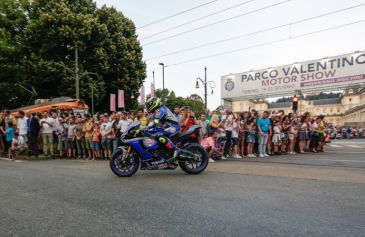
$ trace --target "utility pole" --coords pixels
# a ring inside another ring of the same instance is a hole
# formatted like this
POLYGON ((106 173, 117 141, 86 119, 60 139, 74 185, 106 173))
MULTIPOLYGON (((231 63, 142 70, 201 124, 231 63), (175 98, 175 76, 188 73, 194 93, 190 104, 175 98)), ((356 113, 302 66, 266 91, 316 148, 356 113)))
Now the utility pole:
POLYGON ((164 105, 165 101, 165 93, 164 88, 165 90, 164 75, 164 70, 165 66, 164 63, 160 63, 158 64, 162 66, 162 78, 163 82, 162 93, 162 102, 164 105))
MULTIPOLYGON (((70 74, 75 75, 75 81, 76 95, 76 99, 80 99, 79 86, 79 82, 80 78, 82 78, 87 75, 94 75, 98 77, 100 77, 97 73, 85 71, 83 73, 79 74, 78 52, 78 47, 76 42, 75 46, 74 51, 75 49, 75 68, 73 69, 68 67, 62 63, 55 62, 53 63, 62 67, 67 70, 70 74)), ((94 85, 91 81, 88 83, 91 83, 91 92, 92 114, 94 111, 94 85)))
POLYGON ((75 47, 75 79, 76 95, 76 99, 79 99, 80 98, 79 93, 79 76, 78 72, 79 74, 78 61, 78 47, 76 42, 75 47))
POLYGON ((205 95, 204 93, 205 99, 205 109, 207 109, 207 68, 205 65, 204 72, 205 74, 204 79, 205 95))
POLYGON ((153 84, 155 87, 155 73, 154 75, 155 72, 153 70, 153 84))

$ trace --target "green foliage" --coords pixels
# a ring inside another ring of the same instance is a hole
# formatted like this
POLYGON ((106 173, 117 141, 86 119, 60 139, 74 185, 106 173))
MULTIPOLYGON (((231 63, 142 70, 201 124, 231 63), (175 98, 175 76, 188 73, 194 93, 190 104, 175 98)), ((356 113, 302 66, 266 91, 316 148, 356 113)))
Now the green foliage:
POLYGON ((86 71, 96 73, 98 77, 90 75, 80 78, 80 97, 90 104, 91 102, 90 87, 93 83, 95 96, 96 110, 108 110, 108 93, 116 93, 118 89, 124 89, 127 109, 137 107, 138 90, 145 78, 145 65, 142 59, 142 50, 137 38, 134 23, 115 9, 104 6, 98 9, 91 0, 60 0, 56 1, 40 0, 2 0, 0 6, 0 90, 8 92, 0 95, 0 106, 12 108, 26 104, 30 94, 13 85, 17 82, 28 88, 34 86, 38 93, 40 98, 48 98, 62 96, 75 96, 75 74, 65 68, 74 69, 76 47, 78 52, 80 74, 86 71), (134 100, 130 99, 133 94, 134 100))
POLYGON ((341 95, 341 93, 332 93, 334 92, 328 93, 324 93, 322 92, 316 95, 308 95, 304 98, 307 100, 317 100, 322 99, 335 98, 339 98, 341 95))
MULTIPOLYGON (((320 92, 319 94, 313 95, 308 95, 304 97, 307 100, 317 100, 322 99, 335 98, 339 98, 341 95, 341 93, 336 93, 330 92, 332 93, 326 93, 320 92)), ((292 101, 292 97, 283 97, 276 100, 275 103, 279 103, 290 102, 292 101)), ((303 97, 304 96, 300 97, 303 98, 303 97)))
POLYGON ((204 112, 204 104, 203 100, 199 95, 195 94, 193 94, 185 98, 181 97, 176 97, 175 93, 174 91, 170 91, 166 88, 163 92, 161 89, 157 89, 156 92, 156 96, 163 99, 163 95, 166 95, 166 99, 165 103, 167 107, 168 107, 172 110, 176 107, 180 108, 184 106, 187 106, 197 114, 203 114, 204 112))
POLYGON ((292 98, 293 97, 283 97, 278 99, 274 102, 276 103, 280 103, 291 102, 292 98))

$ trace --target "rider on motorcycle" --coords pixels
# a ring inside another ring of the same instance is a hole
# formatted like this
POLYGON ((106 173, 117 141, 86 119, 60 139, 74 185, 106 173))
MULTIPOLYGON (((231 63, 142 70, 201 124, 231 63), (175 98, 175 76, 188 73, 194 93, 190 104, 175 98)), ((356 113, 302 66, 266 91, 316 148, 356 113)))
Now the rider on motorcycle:
POLYGON ((152 129, 156 127, 162 128, 160 132, 157 132, 158 142, 171 152, 172 156, 171 160, 175 159, 179 155, 178 148, 170 141, 169 137, 179 132, 180 130, 180 125, 177 120, 174 114, 170 111, 168 107, 161 104, 161 99, 153 97, 147 100, 146 104, 146 108, 148 113, 154 113, 153 123, 149 125, 147 129, 152 129))

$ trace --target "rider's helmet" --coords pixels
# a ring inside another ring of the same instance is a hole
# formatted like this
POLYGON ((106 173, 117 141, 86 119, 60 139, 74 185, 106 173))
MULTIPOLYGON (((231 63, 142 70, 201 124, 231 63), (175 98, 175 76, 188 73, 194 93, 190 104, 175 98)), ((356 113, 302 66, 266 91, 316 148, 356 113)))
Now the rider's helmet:
POLYGON ((146 108, 148 113, 152 113, 153 112, 157 109, 161 107, 161 99, 159 98, 153 97, 149 99, 146 102, 146 108))

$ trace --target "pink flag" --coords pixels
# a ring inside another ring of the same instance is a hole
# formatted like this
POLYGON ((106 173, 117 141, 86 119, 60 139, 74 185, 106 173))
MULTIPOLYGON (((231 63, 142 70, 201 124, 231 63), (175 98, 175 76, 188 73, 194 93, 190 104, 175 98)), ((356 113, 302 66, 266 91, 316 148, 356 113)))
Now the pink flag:
POLYGON ((142 85, 140 95, 140 100, 141 100, 140 102, 143 106, 145 103, 145 90, 144 85, 142 85))
POLYGON ((153 83, 151 83, 151 97, 156 97, 155 91, 155 87, 153 83))
POLYGON ((110 111, 116 111, 116 95, 114 94, 110 94, 110 111))
POLYGON ((118 108, 125 108, 124 94, 124 90, 118 90, 118 108))

